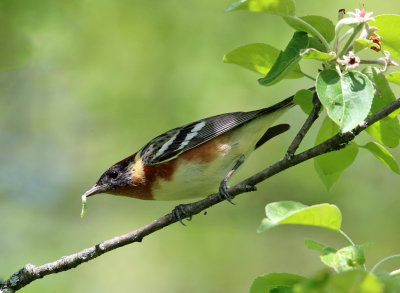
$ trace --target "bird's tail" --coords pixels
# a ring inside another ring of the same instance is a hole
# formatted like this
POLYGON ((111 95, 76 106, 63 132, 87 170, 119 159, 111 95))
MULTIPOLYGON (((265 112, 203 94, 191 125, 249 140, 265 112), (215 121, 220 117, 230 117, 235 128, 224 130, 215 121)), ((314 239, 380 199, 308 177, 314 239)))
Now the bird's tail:
MULTIPOLYGON (((291 96, 278 103, 266 108, 257 111, 261 112, 259 113, 262 115, 275 112, 276 111, 283 109, 288 108, 295 106, 295 105, 294 101, 293 103, 294 95, 291 96)), ((315 87, 312 87, 307 90, 314 91, 315 89, 315 87)))
POLYGON ((279 110, 283 110, 284 109, 293 107, 296 104, 293 102, 294 96, 292 96, 287 98, 282 101, 275 104, 269 107, 262 109, 258 110, 260 115, 270 114, 279 110))

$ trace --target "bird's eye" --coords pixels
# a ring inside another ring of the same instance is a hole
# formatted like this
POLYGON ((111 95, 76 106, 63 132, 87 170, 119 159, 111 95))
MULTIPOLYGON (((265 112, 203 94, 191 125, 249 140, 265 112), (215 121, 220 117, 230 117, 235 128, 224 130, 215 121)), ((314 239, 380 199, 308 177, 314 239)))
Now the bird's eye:
POLYGON ((112 171, 109 175, 109 177, 113 179, 117 178, 118 174, 118 172, 116 171, 112 171))

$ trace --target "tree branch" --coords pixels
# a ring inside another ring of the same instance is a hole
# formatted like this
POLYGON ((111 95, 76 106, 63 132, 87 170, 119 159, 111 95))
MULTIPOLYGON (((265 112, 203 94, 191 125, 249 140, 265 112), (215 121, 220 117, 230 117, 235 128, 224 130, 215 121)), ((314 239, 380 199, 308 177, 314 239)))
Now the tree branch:
POLYGON ((315 90, 313 97, 313 108, 307 119, 300 130, 295 137, 288 149, 286 155, 287 158, 290 159, 292 158, 302 141, 305 136, 313 124, 318 118, 319 116, 319 112, 322 106, 318 98, 317 92, 315 90))
MULTIPOLYGON (((169 213, 152 222, 129 233, 119 236, 113 238, 69 256, 65 256, 56 261, 39 266, 28 264, 24 267, 15 273, 6 282, 0 282, 0 292, 11 292, 19 289, 27 285, 33 281, 44 277, 44 276, 68 270, 93 259, 107 252, 135 242, 140 242, 146 236, 155 232, 176 222, 176 217, 169 213)), ((292 154, 291 156, 286 156, 281 160, 262 171, 248 178, 229 189, 230 194, 234 197, 238 195, 249 191, 249 186, 253 186, 276 174, 305 161, 328 152, 340 149, 354 139, 358 134, 377 121, 385 117, 394 111, 400 108, 400 99, 398 99, 387 106, 375 113, 369 116, 352 131, 336 135, 322 143, 299 154, 293 155, 318 115, 319 109, 315 102, 313 111, 311 113, 290 146, 288 152, 292 154)), ((186 218, 195 215, 208 208, 222 201, 217 193, 191 204, 182 205, 183 210, 186 218)))

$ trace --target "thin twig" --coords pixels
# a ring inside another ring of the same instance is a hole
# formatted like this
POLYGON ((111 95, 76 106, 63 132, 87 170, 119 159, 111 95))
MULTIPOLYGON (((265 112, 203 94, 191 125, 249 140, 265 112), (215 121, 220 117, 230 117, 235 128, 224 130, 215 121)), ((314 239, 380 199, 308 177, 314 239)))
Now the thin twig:
POLYGON ((377 270, 379 268, 385 263, 391 260, 396 259, 400 259, 400 254, 395 255, 389 256, 383 259, 376 264, 375 265, 371 270, 370 272, 373 273, 375 273, 377 270))
MULTIPOLYGON (((119 236, 113 238, 69 256, 65 256, 58 260, 41 266, 36 266, 29 264, 12 275, 7 281, 0 283, 0 292, 7 292, 17 290, 27 285, 33 281, 42 278, 47 275, 56 273, 68 270, 93 259, 105 253, 123 246, 136 242, 140 242, 144 237, 153 233, 178 221, 170 212, 151 223, 129 233, 119 236)), ((250 177, 229 189, 229 191, 232 197, 249 191, 249 186, 253 186, 272 176, 298 164, 322 154, 339 149, 351 141, 368 126, 385 117, 400 107, 400 98, 393 102, 379 111, 366 118, 365 121, 349 132, 338 134, 322 143, 299 154, 293 156, 290 160, 286 157, 262 171, 250 177)), ((217 193, 206 198, 196 202, 189 204, 183 206, 187 218, 197 214, 206 209, 222 201, 217 193)))
POLYGON ((316 92, 314 92, 313 99, 313 108, 307 119, 287 150, 286 157, 291 160, 306 134, 319 116, 319 112, 322 106, 318 98, 318 96, 316 92))

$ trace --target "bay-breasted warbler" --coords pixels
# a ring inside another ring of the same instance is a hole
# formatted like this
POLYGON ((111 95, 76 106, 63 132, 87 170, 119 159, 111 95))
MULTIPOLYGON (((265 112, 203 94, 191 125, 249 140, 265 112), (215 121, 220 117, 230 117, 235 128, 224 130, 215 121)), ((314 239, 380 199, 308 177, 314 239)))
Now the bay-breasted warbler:
POLYGON ((271 127, 278 117, 293 104, 293 96, 270 107, 254 111, 227 113, 202 119, 170 130, 154 138, 134 154, 116 163, 106 170, 94 186, 85 193, 84 197, 100 193, 109 193, 115 195, 125 196, 148 200, 176 200, 206 196, 219 190, 221 196, 230 201, 230 197, 226 183, 232 174, 252 152, 271 138, 288 130, 290 125, 282 124, 271 127))

